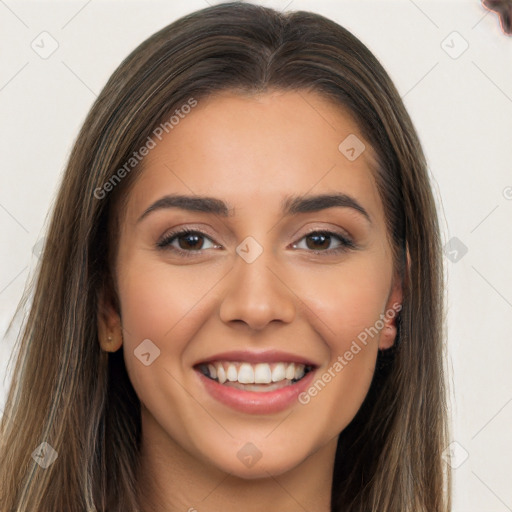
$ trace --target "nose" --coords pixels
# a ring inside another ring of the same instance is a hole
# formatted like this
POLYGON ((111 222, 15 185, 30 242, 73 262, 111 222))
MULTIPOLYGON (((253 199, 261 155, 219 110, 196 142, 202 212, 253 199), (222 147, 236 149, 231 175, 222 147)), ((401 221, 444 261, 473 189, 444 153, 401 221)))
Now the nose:
POLYGON ((295 318, 297 297, 287 284, 278 266, 273 259, 271 250, 264 250, 260 256, 250 263, 237 255, 233 268, 229 275, 227 285, 220 308, 220 317, 223 322, 234 325, 244 324, 252 330, 259 331, 265 328, 269 323, 274 322, 290 323, 295 318))

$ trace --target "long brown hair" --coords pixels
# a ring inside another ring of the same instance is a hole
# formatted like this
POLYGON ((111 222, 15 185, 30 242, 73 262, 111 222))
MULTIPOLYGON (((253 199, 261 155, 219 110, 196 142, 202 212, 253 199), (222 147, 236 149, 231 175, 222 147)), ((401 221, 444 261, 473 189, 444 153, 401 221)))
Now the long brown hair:
POLYGON ((452 479, 441 457, 448 439, 443 340, 443 273, 438 220, 425 160, 414 126, 389 76, 369 49, 347 30, 325 17, 307 12, 280 13, 269 8, 236 2, 209 7, 181 18, 144 41, 117 68, 95 102, 75 142, 53 212, 35 285, 29 315, 17 341, 18 355, 0 429, 0 512, 139 511, 137 488, 138 453, 141 439, 140 404, 126 372, 122 348, 113 354, 101 350, 98 340, 97 314, 102 292, 116 300, 112 263, 117 245, 119 211, 143 165, 125 166, 153 134, 156 128, 182 106, 225 89, 252 94, 269 90, 313 90, 350 111, 379 158, 375 178, 385 211, 388 233, 394 252, 395 267, 404 280, 403 297, 396 342, 393 348, 379 353, 374 378, 366 399, 355 418, 339 436, 332 486, 332 511, 357 512, 448 512, 452 479), (30 455, 45 441, 57 452, 57 460, 45 469, 30 455))

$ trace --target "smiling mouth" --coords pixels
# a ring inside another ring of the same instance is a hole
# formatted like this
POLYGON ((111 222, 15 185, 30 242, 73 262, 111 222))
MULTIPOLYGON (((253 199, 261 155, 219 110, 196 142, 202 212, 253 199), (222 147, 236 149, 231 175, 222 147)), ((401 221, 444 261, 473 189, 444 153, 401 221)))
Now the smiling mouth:
POLYGON ((303 379, 305 375, 314 369, 313 366, 297 363, 284 362, 270 363, 260 363, 252 364, 247 362, 237 361, 212 361, 214 362, 198 364, 195 368, 206 377, 223 385, 247 391, 271 391, 294 384, 303 379))

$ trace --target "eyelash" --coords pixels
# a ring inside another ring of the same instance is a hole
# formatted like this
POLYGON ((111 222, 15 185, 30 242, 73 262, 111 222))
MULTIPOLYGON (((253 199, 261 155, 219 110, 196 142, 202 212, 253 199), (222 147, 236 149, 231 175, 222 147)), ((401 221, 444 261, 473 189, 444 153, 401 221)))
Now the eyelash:
MULTIPOLYGON (((207 238, 211 240, 207 234, 200 231, 186 228, 188 229, 178 230, 168 234, 156 244, 157 248, 161 250, 172 251, 177 253, 185 257, 194 257, 204 250, 203 249, 186 251, 182 249, 179 249, 169 246, 174 240, 184 236, 192 234, 207 238)), ((322 250, 311 250, 307 251, 317 255, 331 255, 349 251, 357 248, 353 241, 340 233, 327 230, 313 230, 302 237, 299 242, 305 238, 312 235, 326 235, 330 237, 334 236, 336 238, 341 242, 340 246, 334 249, 322 250)))

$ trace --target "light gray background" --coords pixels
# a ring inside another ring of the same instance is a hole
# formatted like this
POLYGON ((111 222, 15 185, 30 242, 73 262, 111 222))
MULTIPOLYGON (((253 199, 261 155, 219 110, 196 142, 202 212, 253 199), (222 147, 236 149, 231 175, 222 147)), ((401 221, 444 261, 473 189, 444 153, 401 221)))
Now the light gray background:
MULTIPOLYGON (((426 0, 376 1, 257 1, 284 10, 312 10, 332 18, 353 32, 376 54, 393 79, 418 130, 427 157, 441 219, 444 244, 451 243, 446 251, 447 329, 453 422, 455 495, 454 512, 512 512, 512 433, 512 342, 512 228, 512 37, 503 34, 496 15, 484 9, 478 1, 430 1, 426 0)), ((37 266, 37 243, 43 238, 47 212, 52 205, 73 142, 89 108, 111 73, 128 53, 150 35, 182 15, 216 2, 202 0, 184 1, 64 1, 60 2, 0 0, 0 225, 1 229, 0 320, 0 414, 9 382, 7 367, 14 336, 3 336, 26 283, 37 266), (53 43, 59 47, 47 57, 53 43)))

